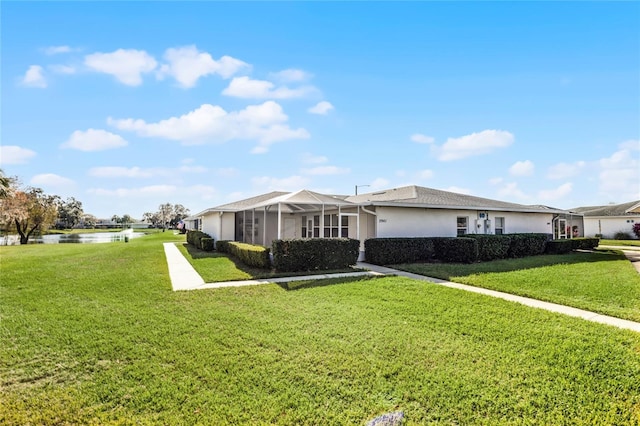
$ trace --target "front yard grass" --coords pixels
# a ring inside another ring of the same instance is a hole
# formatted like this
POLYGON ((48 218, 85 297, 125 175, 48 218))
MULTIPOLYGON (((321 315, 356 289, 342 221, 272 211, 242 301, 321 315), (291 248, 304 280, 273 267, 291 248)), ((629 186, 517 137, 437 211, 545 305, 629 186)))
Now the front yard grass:
POLYGON ((633 248, 634 247, 640 248, 640 240, 609 240, 601 239, 599 243, 600 245, 605 246, 621 246, 633 248))
POLYGON ((37 424, 297 424, 358 425, 385 412, 402 410, 407 424, 638 424, 640 420, 640 334, 526 307, 497 299, 399 277, 310 283, 294 291, 271 285, 172 293, 162 244, 163 240, 184 241, 184 237, 160 233, 121 243, 86 245, 36 245, 0 248, 0 424, 14 425, 37 424))
POLYGON ((395 265, 399 269, 423 275, 519 295, 575 307, 640 322, 640 275, 623 255, 614 251, 603 251, 591 253, 580 252, 562 255, 546 255, 515 259, 509 259, 471 264, 442 264, 430 263, 395 265))

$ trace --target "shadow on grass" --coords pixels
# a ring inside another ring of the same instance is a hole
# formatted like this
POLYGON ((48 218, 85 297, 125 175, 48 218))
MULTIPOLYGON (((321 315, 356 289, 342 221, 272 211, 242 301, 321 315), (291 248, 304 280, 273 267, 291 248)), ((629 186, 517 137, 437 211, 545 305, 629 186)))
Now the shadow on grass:
POLYGON ((523 258, 505 259, 468 264, 438 263, 420 263, 391 265, 393 268, 441 279, 448 280, 454 277, 459 277, 481 273, 488 273, 509 272, 563 264, 573 264, 623 260, 627 258, 619 250, 596 250, 568 253, 570 254, 532 256, 523 258))
POLYGON ((343 277, 329 278, 310 280, 306 280, 294 281, 282 283, 278 283, 278 286, 287 291, 294 291, 313 288, 330 286, 360 281, 365 281, 382 278, 378 276, 357 276, 355 277, 343 277))

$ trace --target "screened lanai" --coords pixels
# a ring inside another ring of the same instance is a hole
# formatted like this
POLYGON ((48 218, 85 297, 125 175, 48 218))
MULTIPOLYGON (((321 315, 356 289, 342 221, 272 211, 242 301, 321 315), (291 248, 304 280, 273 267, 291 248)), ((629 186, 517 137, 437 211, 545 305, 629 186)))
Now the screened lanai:
POLYGON ((236 240, 254 244, 269 245, 276 239, 303 238, 328 238, 347 237, 359 239, 359 208, 356 204, 346 201, 342 197, 322 194, 307 190, 300 191, 277 196, 245 207, 235 213, 236 240))

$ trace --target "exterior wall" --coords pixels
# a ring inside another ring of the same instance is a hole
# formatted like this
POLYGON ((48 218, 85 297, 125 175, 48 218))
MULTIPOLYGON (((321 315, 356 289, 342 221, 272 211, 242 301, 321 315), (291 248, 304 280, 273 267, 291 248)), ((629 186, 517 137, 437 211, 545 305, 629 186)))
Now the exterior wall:
POLYGON ((504 233, 552 233, 552 223, 553 215, 549 213, 526 213, 465 210, 454 210, 392 207, 379 207, 376 210, 378 214, 376 218, 377 222, 377 237, 381 238, 390 237, 453 237, 457 235, 457 217, 468 217, 467 233, 480 233, 495 234, 495 217, 505 217, 504 233), (480 213, 485 213, 485 217, 491 222, 485 232, 484 222, 481 222, 481 228, 477 229, 476 222, 480 213))
POLYGON ((605 216, 598 217, 586 216, 584 218, 585 236, 589 237, 593 237, 597 234, 602 234, 603 238, 612 239, 616 232, 625 232, 631 235, 632 238, 636 238, 632 231, 632 228, 635 223, 640 223, 640 214, 636 215, 631 215, 622 217, 618 216, 617 217, 605 216))

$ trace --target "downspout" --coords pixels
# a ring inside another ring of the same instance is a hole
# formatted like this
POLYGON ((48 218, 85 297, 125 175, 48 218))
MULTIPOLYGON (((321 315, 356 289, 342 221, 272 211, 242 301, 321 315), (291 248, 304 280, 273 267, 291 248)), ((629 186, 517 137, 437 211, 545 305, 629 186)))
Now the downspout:
MULTIPOLYGON (((219 214, 218 233, 218 240, 221 240, 222 238, 222 229, 223 213, 224 212, 220 211, 219 214)), ((235 234, 235 229, 234 232, 235 234)))
MULTIPOLYGON (((559 215, 555 215, 552 220, 552 239, 556 239, 556 231, 557 229, 556 222, 559 218, 560 217, 559 215)), ((559 231, 558 233, 558 238, 559 236, 559 231)))

